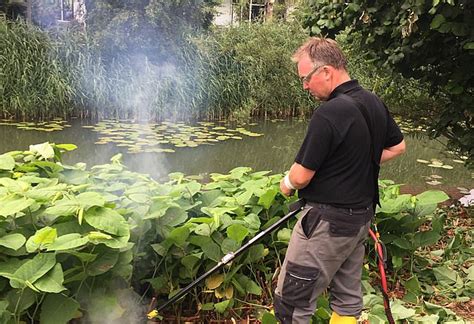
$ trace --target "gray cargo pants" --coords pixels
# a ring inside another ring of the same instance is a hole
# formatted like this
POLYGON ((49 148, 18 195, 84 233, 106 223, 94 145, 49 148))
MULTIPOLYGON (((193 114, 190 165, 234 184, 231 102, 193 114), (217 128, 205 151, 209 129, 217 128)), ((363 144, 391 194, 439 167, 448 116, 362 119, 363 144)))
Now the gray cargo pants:
POLYGON ((361 285, 361 277, 362 267, 365 250, 364 244, 374 212, 372 207, 357 210, 338 208, 322 204, 307 204, 294 228, 279 277, 274 299, 275 315, 282 324, 308 324, 315 310, 317 297, 329 286, 331 309, 341 316, 359 316, 363 308, 361 285))

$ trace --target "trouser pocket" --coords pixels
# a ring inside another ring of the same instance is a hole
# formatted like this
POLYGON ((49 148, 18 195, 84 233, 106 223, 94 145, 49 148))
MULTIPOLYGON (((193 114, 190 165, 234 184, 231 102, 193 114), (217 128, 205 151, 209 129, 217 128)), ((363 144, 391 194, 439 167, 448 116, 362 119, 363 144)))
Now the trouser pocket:
POLYGON ((312 235, 314 231, 319 223, 321 219, 321 213, 316 209, 312 209, 302 218, 301 222, 301 226, 304 234, 308 240, 312 235))
POLYGON ((330 236, 337 237, 356 237, 359 232, 362 225, 339 222, 333 221, 329 221, 329 226, 330 236))
POLYGON ((310 299, 316 286, 316 283, 320 273, 319 269, 314 267, 302 266, 288 261, 283 285, 281 294, 284 302, 295 307, 304 307, 309 305, 310 299))

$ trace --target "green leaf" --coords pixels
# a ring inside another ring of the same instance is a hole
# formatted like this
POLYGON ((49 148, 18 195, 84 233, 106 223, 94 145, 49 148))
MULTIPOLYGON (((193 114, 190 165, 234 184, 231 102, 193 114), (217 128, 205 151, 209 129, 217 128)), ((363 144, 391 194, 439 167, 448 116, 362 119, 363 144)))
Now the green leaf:
POLYGON ((73 299, 65 296, 61 294, 47 294, 46 297, 41 306, 40 321, 43 324, 67 324, 70 320, 74 318, 79 309, 79 303, 73 299))
POLYGON ((54 158, 54 150, 52 146, 49 142, 45 142, 45 143, 34 145, 30 145, 29 147, 29 151, 36 155, 39 155, 40 158, 45 159, 50 159, 54 158))
POLYGON ((248 255, 245 261, 247 263, 253 263, 259 260, 265 256, 265 246, 262 244, 258 244, 253 246, 252 246, 249 248, 248 255))
POLYGON ((269 209, 274 202, 275 198, 278 193, 279 192, 273 189, 268 189, 259 199, 258 204, 263 206, 265 209, 269 209))
MULTIPOLYGON (((169 240, 178 246, 183 246, 189 236, 190 232, 188 228, 183 226, 182 227, 176 228, 172 230, 167 238, 169 240)), ((207 225, 205 224, 200 224, 203 225, 207 225)))
POLYGON ((0 246, 2 246, 6 247, 10 249, 17 250, 26 242, 26 238, 21 234, 17 233, 13 234, 11 234, 0 237, 0 246))
POLYGON ((464 44, 463 49, 472 50, 474 50, 474 42, 468 42, 464 44))
POLYGON ((24 210, 34 204, 35 200, 15 195, 6 195, 0 199, 0 216, 7 216, 14 215, 24 210))
POLYGON ((77 146, 73 144, 56 144, 56 147, 63 150, 68 151, 72 151, 78 148, 77 147, 77 146))
POLYGON ((448 195, 442 191, 434 190, 430 190, 422 193, 418 195, 416 195, 417 200, 417 204, 437 204, 445 201, 449 199, 448 195))
POLYGON ((283 228, 277 232, 277 235, 278 241, 285 242, 289 242, 291 237, 291 229, 285 228, 283 228))
POLYGON ((402 320, 407 319, 415 315, 415 310, 404 307, 401 301, 400 300, 396 300, 392 302, 391 301, 391 306, 392 314, 394 318, 394 320, 402 320))
POLYGON ((421 288, 420 284, 416 275, 415 275, 405 282, 405 288, 410 292, 415 293, 413 294, 418 294, 421 292, 421 288))
POLYGON ((444 16, 440 14, 437 14, 433 19, 431 22, 430 27, 432 29, 438 29, 446 20, 444 16))
POLYGON ((221 249, 224 254, 226 254, 230 252, 235 252, 240 246, 241 245, 234 240, 230 238, 225 238, 221 244, 221 249))
POLYGON ((207 243, 202 246, 202 249, 205 255, 205 256, 214 261, 219 262, 222 256, 220 250, 221 252, 220 246, 215 243, 211 241, 207 243))
POLYGON ((200 254, 187 255, 182 258, 181 258, 180 262, 191 272, 193 271, 196 265, 197 264, 198 264, 201 259, 201 254, 202 256, 201 252, 200 254))
POLYGON ((113 250, 103 246, 99 246, 96 250, 98 254, 97 258, 92 262, 87 265, 86 269, 86 273, 91 276, 95 276, 100 275, 107 272, 114 267, 118 260, 120 251, 113 250))
POLYGON ((244 275, 240 275, 236 277, 239 283, 245 290, 248 294, 252 294, 260 296, 262 292, 262 290, 260 286, 248 277, 244 275))
POLYGON ((27 288, 23 290, 14 289, 10 290, 7 294, 7 300, 9 304, 9 308, 11 311, 15 311, 15 308, 17 313, 21 313, 32 305, 36 302, 37 294, 32 290, 27 288))
POLYGON ((252 197, 253 195, 253 191, 251 190, 247 190, 242 193, 236 196, 237 203, 240 205, 246 205, 252 197))
POLYGON ((7 154, 4 154, 0 155, 0 170, 12 170, 15 166, 15 161, 13 157, 7 154))
POLYGON ((432 231, 427 231, 423 232, 419 232, 415 233, 414 237, 413 242, 414 247, 417 248, 437 243, 441 237, 441 236, 438 232, 432 231))
POLYGON ((70 234, 63 235, 59 237, 51 244, 47 247, 47 251, 57 251, 74 249, 82 246, 88 243, 89 241, 88 236, 82 237, 81 234, 76 233, 72 233, 70 234))
POLYGON ((28 285, 24 282, 27 281, 32 284, 37 280, 46 274, 50 270, 55 266, 56 262, 56 258, 54 254, 50 253, 42 253, 34 256, 34 258, 30 260, 25 263, 15 272, 10 280, 10 285, 14 288, 24 288, 28 285))
POLYGON ((269 312, 265 312, 262 317, 261 322, 263 324, 278 324, 278 322, 276 318, 273 314, 269 312))
POLYGON ((58 293, 67 289, 63 285, 64 278, 62 269, 61 264, 57 263, 48 273, 36 281, 34 285, 37 289, 44 292, 53 293, 58 293))
POLYGON ((232 300, 227 300, 217 303, 214 304, 214 307, 218 313, 224 313, 229 306, 231 301, 232 300))
POLYGON ((456 272, 449 268, 445 266, 444 266, 433 268, 433 270, 434 274, 439 284, 443 286, 448 287, 456 285, 460 278, 458 276, 456 272))
POLYGON ((96 208, 91 208, 84 213, 84 218, 87 223, 95 228, 105 232, 111 234, 119 236, 124 236, 129 235, 129 226, 125 219, 118 213, 114 210, 108 208, 100 207, 94 207, 96 208))
POLYGON ((44 227, 36 232, 36 233, 27 240, 26 244, 26 248, 27 252, 32 253, 38 250, 45 248, 53 242, 54 242, 57 237, 57 232, 55 228, 48 227, 44 227))
POLYGON ((240 224, 234 224, 230 226, 229 226, 226 231, 229 238, 230 238, 239 243, 242 242, 249 233, 248 229, 244 226, 240 224))

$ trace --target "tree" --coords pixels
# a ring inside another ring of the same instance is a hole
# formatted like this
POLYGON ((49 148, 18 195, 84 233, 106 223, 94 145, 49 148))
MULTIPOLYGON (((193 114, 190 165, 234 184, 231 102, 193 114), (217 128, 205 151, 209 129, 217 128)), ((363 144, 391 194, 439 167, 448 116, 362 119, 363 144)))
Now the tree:
POLYGON ((417 78, 430 84, 432 93, 443 93, 447 98, 448 104, 438 111, 425 110, 433 122, 431 126, 433 137, 443 135, 462 153, 468 155, 471 166, 474 162, 474 103, 473 99, 474 83, 472 70, 474 66, 474 2, 470 0, 356 0, 348 2, 325 0, 307 0, 307 6, 303 10, 303 22, 313 35, 318 34, 333 36, 347 27, 362 34, 365 46, 373 51, 376 61, 391 66, 405 76, 417 78))
POLYGON ((217 0, 97 0, 87 0, 86 5, 88 12, 87 24, 88 32, 97 43, 105 57, 115 57, 121 54, 143 54, 155 59, 166 60, 173 56, 174 49, 182 45, 186 34, 208 28, 212 22, 215 6, 221 1, 217 0))

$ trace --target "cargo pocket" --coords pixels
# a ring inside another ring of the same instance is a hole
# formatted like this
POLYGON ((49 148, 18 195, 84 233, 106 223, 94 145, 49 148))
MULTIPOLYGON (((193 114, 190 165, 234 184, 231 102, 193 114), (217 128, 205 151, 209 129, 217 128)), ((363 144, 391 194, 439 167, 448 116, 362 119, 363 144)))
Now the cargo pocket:
POLYGON ((356 237, 359 232, 362 225, 356 224, 352 224, 343 222, 329 221, 329 226, 330 236, 337 237, 356 237))
POLYGON ((282 300, 286 303, 295 307, 303 307, 308 306, 311 297, 316 286, 316 283, 320 273, 319 269, 312 267, 302 266, 288 261, 287 265, 285 277, 282 290, 282 300))

